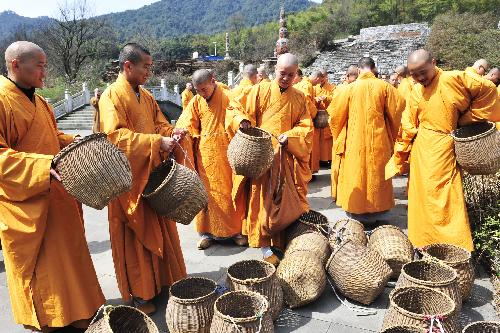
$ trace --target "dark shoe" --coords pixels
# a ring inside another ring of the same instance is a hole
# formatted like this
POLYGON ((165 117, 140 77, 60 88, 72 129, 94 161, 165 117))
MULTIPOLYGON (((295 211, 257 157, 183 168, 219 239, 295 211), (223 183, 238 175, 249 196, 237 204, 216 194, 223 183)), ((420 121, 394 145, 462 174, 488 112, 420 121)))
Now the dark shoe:
POLYGON ((216 241, 210 238, 203 238, 198 241, 197 246, 199 250, 203 250, 207 249, 212 246, 215 242, 216 241))
POLYGON ((243 247, 247 247, 248 245, 248 238, 245 236, 237 236, 239 237, 234 237, 233 240, 236 245, 243 247))

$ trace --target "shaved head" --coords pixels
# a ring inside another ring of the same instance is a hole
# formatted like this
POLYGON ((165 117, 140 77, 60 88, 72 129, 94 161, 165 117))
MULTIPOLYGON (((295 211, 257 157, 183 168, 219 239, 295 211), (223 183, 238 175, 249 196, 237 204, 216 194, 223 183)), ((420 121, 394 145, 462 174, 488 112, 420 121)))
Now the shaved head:
POLYGON ((192 81, 195 89, 196 89, 197 93, 208 101, 209 101, 214 93, 217 86, 215 79, 212 72, 206 69, 201 69, 194 72, 192 77, 192 81))
POLYGON ((487 79, 491 81, 496 85, 498 86, 500 82, 500 69, 497 67, 493 67, 485 77, 485 79, 487 79))
POLYGON ((424 49, 420 49, 411 53, 408 58, 408 67, 410 74, 413 78, 416 81, 424 86, 427 86, 431 83, 437 72, 436 69, 436 62, 431 53, 424 49))
POLYGON ((320 70, 315 70, 310 74, 309 78, 311 81, 313 85, 315 85, 319 84, 323 77, 323 75, 320 70))
POLYGON ((474 63, 472 67, 476 70, 479 75, 485 75, 488 70, 489 66, 488 61, 485 59, 479 59, 474 63))
POLYGON ((355 81, 357 79, 358 75, 358 69, 357 65, 351 65, 347 68, 346 73, 346 79, 347 83, 351 83, 355 81))
POLYGON ((9 78, 15 82, 20 86, 24 88, 42 88, 45 79, 47 62, 45 53, 42 48, 32 42, 24 41, 17 41, 8 46, 5 52, 5 60, 9 78))
POLYGON ((258 68, 257 71, 258 82, 260 82, 265 79, 268 79, 269 77, 267 69, 264 67, 262 66, 258 68))
POLYGON ((286 53, 279 56, 275 69, 276 79, 277 82, 282 89, 287 89, 291 85, 292 85, 298 69, 298 58, 294 55, 290 53, 286 53))
POLYGON ((406 78, 408 75, 408 69, 407 67, 403 65, 400 65, 395 68, 394 72, 397 73, 400 78, 406 78))

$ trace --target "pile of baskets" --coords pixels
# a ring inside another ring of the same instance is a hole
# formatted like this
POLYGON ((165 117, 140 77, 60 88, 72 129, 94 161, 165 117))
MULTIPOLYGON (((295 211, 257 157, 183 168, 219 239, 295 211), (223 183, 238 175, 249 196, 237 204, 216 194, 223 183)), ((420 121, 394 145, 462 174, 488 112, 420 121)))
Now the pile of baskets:
POLYGON ((237 262, 229 267, 227 273, 227 285, 230 291, 222 295, 214 281, 200 277, 190 277, 179 281, 172 285, 166 313, 167 325, 171 333, 224 333, 228 332, 269 333, 274 332, 273 321, 277 319, 282 309, 283 303, 283 293, 276 276, 276 268, 267 262, 259 260, 246 260, 237 262))

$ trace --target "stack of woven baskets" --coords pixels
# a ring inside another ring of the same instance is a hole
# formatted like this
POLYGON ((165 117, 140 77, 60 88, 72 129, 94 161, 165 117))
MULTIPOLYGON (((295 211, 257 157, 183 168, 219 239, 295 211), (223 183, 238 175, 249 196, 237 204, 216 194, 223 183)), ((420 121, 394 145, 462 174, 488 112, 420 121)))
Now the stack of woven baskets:
POLYGON ((330 253, 330 250, 327 237, 325 236, 328 232, 328 221, 326 217, 319 213, 311 210, 307 213, 302 215, 296 222, 289 227, 287 231, 288 245, 286 249, 284 257, 277 269, 277 277, 283 289, 284 299, 288 307, 295 308, 308 304, 319 298, 325 289, 326 285, 326 275, 324 266, 330 253))

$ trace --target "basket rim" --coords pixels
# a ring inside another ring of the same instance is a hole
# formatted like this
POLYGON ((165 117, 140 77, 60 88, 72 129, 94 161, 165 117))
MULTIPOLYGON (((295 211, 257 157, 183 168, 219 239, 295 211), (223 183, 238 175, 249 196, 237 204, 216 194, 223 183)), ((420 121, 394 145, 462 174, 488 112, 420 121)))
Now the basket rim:
POLYGON ((269 132, 258 127, 251 127, 251 129, 255 129, 264 134, 264 136, 262 137, 258 137, 247 134, 242 131, 244 130, 239 129, 237 130, 237 134, 240 135, 246 139, 257 141, 268 140, 272 138, 271 134, 269 132))
POLYGON ((444 286, 449 284, 457 280, 458 276, 456 270, 445 264, 436 260, 422 259, 424 260, 418 260, 407 263, 403 266, 401 270, 401 274, 403 274, 405 278, 412 282, 413 282, 427 286, 434 286, 432 287, 440 286, 444 286), (448 280, 437 282, 426 281, 413 277, 406 273, 405 267, 409 266, 413 264, 421 264, 423 263, 434 264, 439 266, 444 269, 448 270, 452 273, 453 277, 448 280))
POLYGON ((273 277, 276 273, 276 267, 273 265, 263 260, 251 259, 247 259, 249 260, 241 260, 229 266, 227 270, 227 275, 231 281, 236 282, 239 284, 248 285, 252 285, 264 282, 269 280, 273 278, 273 277), (229 269, 234 266, 238 264, 244 263, 245 262, 253 262, 261 264, 268 267, 272 269, 271 273, 264 277, 258 278, 246 279, 242 280, 235 277, 230 274, 229 269))
POLYGON ((407 325, 392 325, 387 327, 380 333, 383 333, 388 331, 388 330, 397 328, 410 329, 417 330, 423 333, 427 333, 426 329, 420 327, 407 325))
MULTIPOLYGON (((172 162, 172 166, 168 174, 165 178, 155 190, 150 193, 146 194, 143 191, 142 196, 144 198, 149 198, 156 195, 159 191, 163 189, 173 176, 177 168, 178 164, 174 159, 167 159, 163 161, 152 171, 154 172, 158 169, 159 169, 171 161, 172 162)), ((146 182, 146 186, 147 188, 147 184, 146 182)))
MULTIPOLYGON (((109 316, 110 311, 114 310, 118 308, 126 308, 135 312, 139 313, 146 322, 151 325, 155 328, 157 333, 159 333, 159 332, 158 328, 154 322, 150 317, 140 310, 136 308, 131 306, 121 305, 115 305, 117 306, 111 305, 106 305, 108 306, 104 306, 103 312, 104 316, 105 319, 110 317, 109 316)), ((109 320, 105 320, 105 323, 107 327, 111 331, 112 331, 111 327, 109 324, 109 320)))
POLYGON ((219 316, 225 321, 230 322, 241 323, 245 323, 253 321, 261 317, 257 315, 251 317, 241 318, 235 317, 231 317, 220 312, 217 306, 223 299, 229 295, 240 294, 245 294, 253 296, 262 300, 263 304, 264 311, 262 316, 265 316, 269 309, 269 303, 265 297, 259 293, 247 290, 240 290, 236 291, 231 291, 226 293, 218 298, 214 304, 214 312, 219 316))
POLYGON ((104 133, 94 133, 84 137, 78 141, 74 141, 62 149, 54 156, 52 161, 56 167, 59 162, 70 152, 76 148, 91 141, 103 138, 107 138, 107 135, 104 133))
POLYGON ((473 136, 465 138, 460 138, 455 135, 456 131, 459 130, 458 128, 452 131, 450 135, 452 136, 455 141, 460 142, 467 142, 476 140, 490 135, 495 133, 497 130, 495 124, 491 122, 488 121, 484 122, 479 122, 475 124, 486 123, 490 124, 490 129, 480 134, 473 136))
POLYGON ((479 321, 471 323, 466 326, 465 326, 463 331, 466 332, 467 329, 473 327, 477 325, 487 324, 488 326, 489 324, 498 325, 500 328, 500 321, 479 321))
POLYGON ((363 224, 359 221, 355 219, 349 218, 343 218, 338 220, 333 224, 332 231, 339 223, 340 222, 351 222, 351 221, 356 223, 357 224, 362 226, 364 231, 365 229, 365 228, 363 224))
POLYGON ((186 277, 186 278, 176 281, 169 289, 169 299, 173 299, 174 300, 178 303, 184 304, 188 304, 197 303, 211 297, 216 294, 217 287, 217 283, 214 281, 208 278, 202 277, 186 277), (177 284, 184 282, 188 281, 186 280, 204 280, 209 282, 213 284, 214 285, 214 289, 208 294, 200 297, 187 299, 185 298, 180 298, 172 294, 172 288, 177 284))
POLYGON ((408 287, 404 287, 398 288, 392 291, 389 296, 390 302, 390 306, 398 312, 404 315, 417 320, 421 320, 428 314, 419 314, 407 311, 395 303, 394 299, 394 295, 410 289, 424 289, 428 291, 434 292, 450 300, 450 304, 452 305, 452 309, 450 311, 443 313, 438 314, 448 317, 454 313, 456 309, 456 305, 454 300, 451 297, 440 291, 435 289, 423 286, 410 286, 408 287))
POLYGON ((461 264, 469 262, 471 259, 471 253, 467 250, 466 249, 456 245, 452 244, 441 243, 437 243, 435 244, 431 244, 423 247, 422 250, 423 254, 434 258, 443 262, 447 264, 461 264), (467 254, 467 259, 454 261, 446 260, 441 259, 434 257, 428 253, 427 252, 428 249, 434 247, 453 247, 457 249, 462 251, 467 254))

